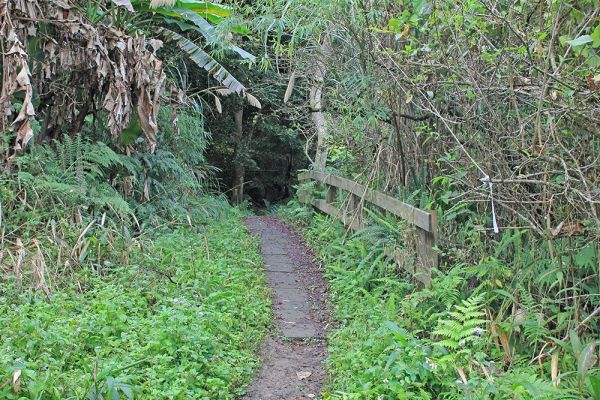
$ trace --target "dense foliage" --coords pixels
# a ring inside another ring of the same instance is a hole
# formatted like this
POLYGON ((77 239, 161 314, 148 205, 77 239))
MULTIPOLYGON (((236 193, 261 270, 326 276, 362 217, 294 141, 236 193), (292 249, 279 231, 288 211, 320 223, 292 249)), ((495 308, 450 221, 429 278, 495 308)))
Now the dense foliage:
MULTIPOLYGON (((596 0, 438 0, 273 0, 208 2, 195 0, 0 0, 1 85, 0 149, 0 337, 7 338, 0 348, 0 396, 115 398, 134 394, 142 398, 233 398, 256 362, 253 353, 268 321, 256 247, 240 224, 240 215, 224 204, 222 193, 238 204, 249 200, 260 206, 292 196, 291 185, 297 170, 308 167, 342 175, 437 214, 441 229, 436 247, 440 262, 429 288, 418 288, 404 267, 416 262, 410 226, 367 208, 367 227, 354 235, 296 205, 286 211, 295 221, 306 216, 307 235, 325 264, 339 326, 331 333, 330 381, 326 396, 333 398, 561 398, 600 398, 599 358, 600 294, 600 3, 596 0), (386 252, 391 246, 405 254, 393 263, 386 252)), ((335 205, 349 210, 350 197, 335 205)), ((323 188, 305 187, 310 194, 323 188)))
POLYGON ((281 56, 290 59, 294 80, 314 80, 314 65, 321 63, 326 70, 323 109, 329 130, 325 140, 331 149, 327 165, 340 172, 355 176, 380 188, 402 196, 415 190, 433 191, 443 207, 467 205, 484 215, 490 215, 490 186, 492 182, 498 223, 502 226, 522 226, 540 235, 556 236, 588 232, 593 238, 599 226, 598 207, 598 125, 600 109, 598 99, 600 29, 597 1, 557 1, 550 3, 522 1, 452 1, 430 2, 421 0, 381 1, 375 3, 338 1, 322 2, 306 0, 289 7, 285 1, 267 7, 277 18, 267 21, 281 56))
POLYGON ((11 376, 11 384, 0 386, 0 396, 4 399, 57 399, 72 398, 103 399, 133 398, 208 399, 231 399, 242 392, 241 384, 248 382, 257 360, 255 353, 269 323, 268 299, 257 244, 240 221, 241 213, 221 205, 222 213, 200 228, 180 228, 138 241, 128 252, 126 264, 120 261, 108 262, 75 273, 63 289, 47 296, 21 292, 15 279, 2 278, 0 294, 0 376, 11 376))
MULTIPOLYGON (((581 335, 581 326, 571 326, 564 338, 560 326, 570 319, 570 310, 552 316, 545 307, 555 310, 562 306, 559 299, 532 297, 532 287, 527 284, 537 272, 535 263, 523 265, 504 257, 503 250, 475 265, 457 264, 447 271, 435 273, 431 289, 420 288, 391 261, 383 257, 383 245, 379 238, 392 236, 402 240, 402 230, 407 235, 407 228, 397 229, 395 221, 383 216, 378 227, 368 228, 348 237, 342 225, 310 211, 294 203, 279 212, 287 218, 305 223, 304 232, 321 259, 330 285, 337 326, 329 335, 330 356, 328 363, 330 378, 325 397, 332 399, 571 399, 600 397, 600 370, 595 357, 598 341, 594 334, 581 335), (510 316, 515 300, 520 299, 516 315, 510 316)), ((522 249, 519 257, 536 256, 543 262, 544 252, 522 249)), ((498 245, 504 248, 517 239, 506 234, 498 245)), ((582 269, 590 260, 583 249, 578 256, 582 269)))
MULTIPOLYGON (((386 315, 416 338, 443 343, 444 350, 457 355, 436 363, 444 371, 425 392, 459 398, 470 393, 456 389, 455 380, 472 387, 474 399, 486 390, 483 386, 513 376, 532 376, 528 364, 540 366, 536 378, 550 391, 545 395, 530 392, 529 396, 591 396, 597 369, 586 375, 589 366, 597 366, 600 307, 600 264, 598 168, 599 68, 600 25, 598 1, 555 1, 551 2, 507 1, 343 1, 324 2, 307 0, 295 2, 262 2, 266 16, 256 24, 259 31, 272 33, 272 49, 290 64, 290 83, 294 90, 322 90, 322 102, 308 102, 312 114, 324 113, 325 129, 314 122, 316 154, 327 153, 327 162, 314 167, 351 178, 416 206, 437 212, 440 230, 436 248, 440 263, 431 290, 415 291, 415 316, 397 306, 398 322, 386 315), (463 301, 474 301, 486 322, 482 339, 469 343, 461 329, 470 330, 469 321, 459 319, 472 312, 463 301), (448 324, 437 325, 444 312, 457 314, 448 324), (443 303, 435 306, 432 297, 443 303), (484 362, 495 361, 493 368, 484 362)), ((353 277, 346 283, 371 292, 383 277, 410 282, 402 264, 411 263, 410 248, 404 262, 390 264, 381 247, 393 242, 399 247, 413 240, 398 239, 397 222, 383 224, 388 233, 367 239, 362 250, 353 250, 354 240, 339 243, 329 251, 344 259, 344 270, 335 268, 335 275, 353 277)), ((342 391, 349 386, 367 398, 388 393, 356 388, 351 379, 373 361, 366 347, 353 359, 362 364, 337 368, 350 374, 333 387, 342 391)), ((380 329, 364 321, 356 329, 364 329, 365 346, 381 345, 380 338, 368 332, 380 329)), ((516 382, 499 385, 505 396, 521 396, 516 382)), ((361 344, 347 335, 339 349, 361 344)), ((411 392, 410 384, 388 378, 391 384, 411 392)), ((349 197, 335 200, 339 208, 348 209, 349 197)), ((375 291, 374 305, 389 295, 375 291)), ((407 291, 395 291, 397 300, 406 296, 407 291)), ((374 217, 373 225, 382 226, 382 217, 374 217)), ((374 235, 374 226, 363 235, 374 235)), ((351 294, 349 286, 338 291, 351 294)))

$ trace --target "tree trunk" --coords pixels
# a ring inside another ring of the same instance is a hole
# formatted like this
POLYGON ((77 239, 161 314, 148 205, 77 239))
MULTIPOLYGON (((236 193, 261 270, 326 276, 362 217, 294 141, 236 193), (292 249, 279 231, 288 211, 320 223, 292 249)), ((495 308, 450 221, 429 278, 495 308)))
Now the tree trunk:
POLYGON ((324 79, 327 68, 325 59, 330 52, 330 44, 326 37, 320 45, 320 51, 315 62, 315 66, 312 72, 312 85, 310 93, 310 108, 311 114, 315 127, 317 138, 316 154, 313 163, 313 169, 320 171, 325 170, 328 151, 328 146, 326 141, 327 137, 327 130, 323 113, 322 104, 322 95, 324 83, 324 79))
POLYGON ((242 161, 244 149, 243 142, 243 108, 234 113, 235 127, 235 143, 234 166, 234 174, 233 187, 232 200, 234 204, 240 204, 243 202, 244 194, 244 189, 245 167, 242 161))

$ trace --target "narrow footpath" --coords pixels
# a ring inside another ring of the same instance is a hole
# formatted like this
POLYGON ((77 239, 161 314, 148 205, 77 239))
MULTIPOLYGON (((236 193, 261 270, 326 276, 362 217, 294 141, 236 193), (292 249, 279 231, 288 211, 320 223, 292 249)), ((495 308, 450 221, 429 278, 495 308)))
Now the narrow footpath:
POLYGON ((274 329, 265 342, 262 351, 262 367, 244 399, 248 400, 290 400, 319 399, 324 377, 324 361, 326 357, 326 344, 325 339, 328 317, 325 305, 325 287, 321 270, 311 259, 309 250, 301 237, 280 220, 274 217, 264 216, 255 216, 247 219, 246 224, 253 233, 261 238, 262 248, 269 284, 272 290, 274 329))

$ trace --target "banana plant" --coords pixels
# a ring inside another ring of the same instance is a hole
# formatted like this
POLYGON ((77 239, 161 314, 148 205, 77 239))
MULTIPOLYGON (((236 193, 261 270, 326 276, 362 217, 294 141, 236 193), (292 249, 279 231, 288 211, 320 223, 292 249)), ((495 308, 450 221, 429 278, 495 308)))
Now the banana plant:
MULTIPOLYGON (((240 47, 227 43, 218 33, 215 26, 222 22, 226 18, 232 16, 233 12, 229 7, 211 2, 194 0, 111 0, 117 7, 125 7, 129 12, 149 16, 151 21, 160 26, 157 32, 166 39, 176 44, 196 64, 205 70, 231 93, 235 93, 246 98, 251 105, 260 108, 260 104, 257 99, 248 93, 246 87, 231 74, 222 64, 206 51, 206 47, 216 47, 234 52, 242 58, 252 63, 256 62, 255 57, 240 47), (198 33, 205 40, 202 45, 184 35, 188 32, 198 33)), ((233 29, 233 33, 244 33, 245 29, 241 26, 233 29)))

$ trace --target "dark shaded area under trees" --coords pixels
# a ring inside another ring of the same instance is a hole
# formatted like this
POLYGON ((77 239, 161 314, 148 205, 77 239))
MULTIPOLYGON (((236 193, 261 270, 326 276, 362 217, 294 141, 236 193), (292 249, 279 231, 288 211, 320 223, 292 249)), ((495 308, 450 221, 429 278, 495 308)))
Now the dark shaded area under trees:
MULTIPOLYGON (((229 70, 252 88, 253 92, 261 101, 261 109, 254 107, 241 99, 231 96, 221 99, 218 104, 207 101, 210 111, 206 118, 205 125, 213 139, 207 151, 207 160, 220 170, 216 175, 220 179, 221 187, 235 204, 248 199, 255 207, 262 207, 291 198, 294 191, 292 187, 297 183, 297 171, 308 168, 310 164, 306 154, 306 141, 304 133, 313 129, 311 122, 306 117, 305 94, 302 89, 297 90, 289 100, 284 102, 288 85, 290 70, 293 66, 285 62, 264 70, 256 65, 249 69, 246 65, 226 60, 229 70), (241 130, 237 120, 241 115, 241 130)), ((245 48, 251 52, 260 53, 262 46, 245 41, 245 48)))

